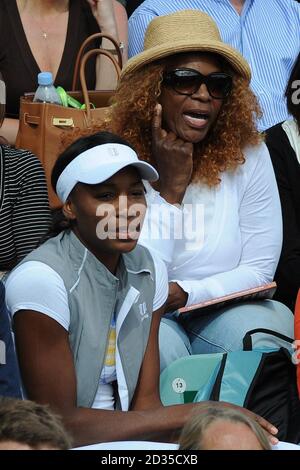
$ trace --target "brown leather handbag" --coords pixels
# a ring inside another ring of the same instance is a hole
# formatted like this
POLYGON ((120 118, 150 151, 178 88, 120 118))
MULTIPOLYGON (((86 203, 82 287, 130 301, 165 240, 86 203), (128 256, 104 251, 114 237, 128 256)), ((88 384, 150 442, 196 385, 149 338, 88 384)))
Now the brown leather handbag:
POLYGON ((87 129, 96 124, 101 126, 109 109, 109 102, 114 93, 114 90, 99 90, 87 91, 85 68, 87 60, 94 55, 105 55, 112 61, 119 79, 122 62, 122 56, 117 43, 114 38, 99 32, 86 39, 78 53, 73 80, 73 90, 67 93, 79 101, 85 104, 85 109, 66 107, 48 103, 33 102, 34 93, 26 94, 20 101, 20 121, 16 144, 17 148, 27 149, 38 156, 44 168, 46 176, 50 207, 57 208, 61 206, 61 202, 56 195, 51 185, 51 173, 55 162, 61 150, 62 144, 62 136, 73 132, 75 128, 87 129), (114 55, 104 49, 93 49, 84 53, 85 46, 96 37, 105 37, 111 40, 116 49, 118 61, 115 59, 114 55), (81 91, 75 91, 78 81, 78 70, 81 87, 81 91))

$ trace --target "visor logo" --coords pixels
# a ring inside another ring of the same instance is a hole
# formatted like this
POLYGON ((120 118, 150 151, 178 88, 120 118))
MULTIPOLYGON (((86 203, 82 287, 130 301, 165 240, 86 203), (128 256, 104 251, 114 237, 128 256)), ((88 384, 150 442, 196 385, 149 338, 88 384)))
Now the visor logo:
POLYGON ((115 147, 109 147, 109 149, 108 150, 111 156, 115 157, 119 156, 119 150, 115 147))

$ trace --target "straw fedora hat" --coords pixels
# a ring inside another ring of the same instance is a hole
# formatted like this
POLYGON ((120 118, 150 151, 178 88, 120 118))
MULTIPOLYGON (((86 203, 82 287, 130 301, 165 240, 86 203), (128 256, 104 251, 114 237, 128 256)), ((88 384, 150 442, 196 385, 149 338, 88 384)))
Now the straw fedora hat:
POLYGON ((212 18, 205 13, 198 10, 182 10, 175 13, 164 16, 159 16, 151 21, 146 31, 143 52, 129 59, 122 72, 121 77, 122 77, 143 67, 148 64, 163 58, 182 52, 191 52, 195 51, 217 53, 227 60, 238 74, 250 81, 251 75, 250 68, 247 62, 238 51, 223 42, 216 24, 212 18))

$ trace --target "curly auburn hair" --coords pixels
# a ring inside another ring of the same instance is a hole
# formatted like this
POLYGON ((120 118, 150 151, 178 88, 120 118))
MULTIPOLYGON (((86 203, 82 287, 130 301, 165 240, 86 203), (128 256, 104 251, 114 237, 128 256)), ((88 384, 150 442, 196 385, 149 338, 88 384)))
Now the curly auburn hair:
MULTIPOLYGON (((233 89, 229 97, 225 100, 215 125, 205 139, 194 146, 194 164, 192 181, 202 181, 210 186, 217 185, 220 181, 220 173, 227 170, 233 170, 240 164, 244 162, 243 150, 246 145, 257 145, 262 139, 256 128, 255 118, 260 116, 260 111, 256 98, 249 88, 247 81, 241 77, 233 74, 233 89)), ((154 164, 151 154, 151 126, 154 109, 160 95, 164 66, 164 62, 152 64, 124 77, 121 81, 113 100, 111 119, 112 130, 117 134, 121 134, 136 150, 140 158, 154 164)))
MULTIPOLYGON (((234 170, 245 161, 243 151, 246 146, 259 144, 263 138, 256 129, 255 120, 262 115, 256 98, 250 89, 247 80, 233 73, 233 88, 231 93, 224 102, 216 122, 205 139, 194 146, 194 165, 192 177, 193 182, 201 181, 210 186, 217 186, 221 180, 220 173, 230 170, 234 170)), ((87 130, 73 134, 72 141, 77 137, 105 129, 110 131, 124 138, 134 147, 140 158, 155 166, 151 152, 152 130, 152 122, 154 109, 160 97, 165 62, 161 61, 150 64, 131 74, 125 75, 120 81, 113 99, 110 115, 104 123, 87 130)))

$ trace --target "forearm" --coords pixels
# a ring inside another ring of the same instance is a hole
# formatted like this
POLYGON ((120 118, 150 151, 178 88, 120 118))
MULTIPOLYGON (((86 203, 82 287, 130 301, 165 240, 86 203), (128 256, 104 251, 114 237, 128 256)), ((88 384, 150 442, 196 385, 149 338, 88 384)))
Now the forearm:
POLYGON ((9 144, 14 145, 15 145, 17 135, 19 127, 19 120, 17 119, 5 118, 0 131, 1 136, 2 136, 7 140, 9 144))
MULTIPOLYGON (((127 61, 127 47, 128 41, 126 9, 115 0, 113 0, 110 14, 100 15, 97 19, 101 32, 112 36, 117 42, 123 44, 122 54, 123 64, 127 61)), ((96 89, 115 89, 117 84, 117 76, 115 68, 112 62, 106 56, 101 56, 97 59, 96 74, 96 89)), ((114 51, 114 46, 110 40, 103 38, 102 41, 101 47, 110 51, 114 51)), ((114 56, 117 60, 117 56, 115 53, 114 56)))
POLYGON ((233 293, 267 284, 273 280, 272 272, 268 273, 257 270, 250 266, 240 265, 235 269, 217 274, 200 280, 179 280, 175 281, 188 295, 187 306, 231 294, 233 293))
POLYGON ((121 411, 101 410, 82 408, 73 409, 68 413, 63 413, 64 424, 74 438, 73 447, 108 441, 129 440, 170 440, 172 435, 179 432, 184 424, 190 412, 192 405, 175 405, 168 407, 158 407, 157 409, 144 411, 133 411, 125 412, 121 411))
POLYGON ((118 78, 117 77, 117 73, 114 66, 112 62, 108 57, 104 56, 98 56, 96 64, 96 89, 101 90, 115 90, 117 85, 118 78))
MULTIPOLYGON (((101 55, 97 58, 96 67, 96 88, 104 90, 112 90, 116 88, 117 82, 117 74, 114 66, 111 60, 105 56, 101 55)), ((109 35, 115 38, 117 42, 119 42, 116 21, 112 17, 111 23, 101 28, 101 32, 109 35)), ((106 49, 110 51, 114 49, 113 43, 109 40, 104 38, 102 39, 101 48, 106 49)), ((116 55, 113 56, 117 59, 116 55)))
MULTIPOLYGON (((161 407, 147 411, 132 411, 128 412, 88 409, 78 408, 63 414, 63 419, 66 427, 74 438, 73 445, 75 447, 101 442, 128 440, 153 440, 176 441, 176 437, 190 417, 192 412, 200 413, 207 408, 207 405, 211 404, 215 407, 220 406, 226 406, 236 408, 245 413, 252 416, 252 420, 255 415, 247 410, 228 403, 220 402, 211 402, 205 401, 198 403, 194 403, 161 407)), ((269 432, 275 435, 276 431, 271 424, 256 415, 261 426, 269 432)))
POLYGON ((114 7, 115 17, 117 28, 119 42, 123 44, 122 54, 123 62, 123 67, 126 62, 127 62, 128 54, 128 20, 126 11, 125 7, 120 4, 117 0, 114 0, 114 7))

